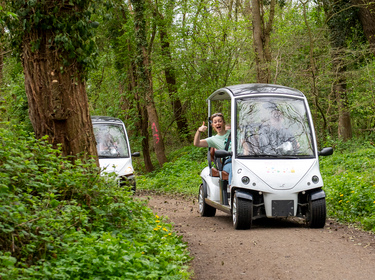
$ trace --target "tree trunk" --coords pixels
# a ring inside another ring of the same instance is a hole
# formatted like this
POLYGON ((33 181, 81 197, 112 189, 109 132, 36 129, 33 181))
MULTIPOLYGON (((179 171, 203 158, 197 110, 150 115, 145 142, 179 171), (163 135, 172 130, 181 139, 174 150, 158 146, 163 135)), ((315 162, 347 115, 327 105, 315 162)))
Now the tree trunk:
MULTIPOLYGON (((1 99, 2 95, 1 89, 3 84, 3 56, 4 58, 3 50, 4 52, 3 44, 4 43, 0 42, 0 97, 1 99)), ((0 36, 2 36, 1 34, 0 36)), ((2 30, 1 31, 2 33, 2 30)))
MULTIPOLYGON (((134 102, 130 105, 136 107, 138 112, 138 116, 137 120, 135 124, 137 132, 140 131, 142 138, 142 152, 146 171, 151 173, 154 169, 151 159, 150 154, 149 141, 148 120, 147 109, 143 106, 139 96, 136 92, 137 85, 136 80, 136 67, 132 61, 129 66, 128 73, 128 77, 130 77, 130 81, 128 84, 128 90, 130 93, 134 92, 134 102)), ((130 48, 130 43, 129 46, 130 48)))
POLYGON ((251 8, 252 12, 253 34, 253 40, 257 73, 257 82, 262 83, 270 83, 270 63, 272 58, 270 48, 270 38, 274 16, 276 0, 271 0, 269 18, 268 22, 266 26, 264 24, 264 12, 263 1, 257 0, 252 0, 252 6, 251 8))
POLYGON ((345 54, 346 42, 346 32, 345 28, 348 28, 345 15, 342 13, 347 3, 344 1, 340 3, 337 2, 333 4, 328 1, 324 1, 324 7, 326 16, 329 20, 328 23, 330 34, 330 39, 332 50, 332 64, 334 76, 333 85, 333 91, 335 95, 338 109, 338 136, 345 141, 352 137, 352 130, 350 116, 350 111, 346 85, 346 67, 343 58, 345 54))
POLYGON ((311 93, 314 98, 314 104, 316 108, 313 113, 313 118, 318 121, 318 117, 317 113, 319 112, 323 121, 323 127, 322 131, 324 132, 323 136, 325 137, 325 133, 327 129, 327 122, 325 114, 320 105, 320 97, 317 85, 318 68, 315 62, 315 58, 314 53, 315 45, 314 43, 315 41, 312 35, 312 31, 307 17, 307 8, 308 2, 300 2, 303 6, 303 13, 304 21, 306 26, 309 39, 309 59, 310 63, 309 67, 309 71, 311 74, 311 93))
POLYGON ((135 34, 138 51, 136 59, 137 63, 137 71, 138 89, 140 96, 144 96, 141 99, 144 103, 146 107, 153 135, 153 140, 156 156, 161 167, 167 160, 166 160, 164 144, 159 124, 158 116, 153 99, 153 89, 151 72, 149 59, 147 50, 146 25, 144 15, 144 0, 132 0, 132 2, 134 9, 135 34))
MULTIPOLYGON (((0 27, 0 100, 2 97, 2 93, 1 91, 3 83, 3 67, 4 49, 3 39, 4 37, 4 28, 0 27)), ((0 0, 0 5, 1 7, 5 7, 5 3, 4 0, 0 0)))
POLYGON ((161 26, 161 28, 159 32, 160 36, 162 52, 165 61, 164 66, 165 64, 164 71, 167 85, 173 111, 174 117, 176 121, 180 140, 183 141, 187 136, 190 143, 192 140, 187 127, 187 120, 185 116, 184 117, 184 112, 183 107, 180 100, 177 95, 177 83, 176 79, 175 70, 172 64, 172 57, 170 49, 170 44, 167 38, 167 34, 165 30, 166 28, 165 26, 161 26))
MULTIPOLYGON (((140 132, 142 139, 142 153, 146 171, 151 173, 154 169, 151 159, 150 152, 149 140, 150 136, 148 128, 148 119, 147 110, 145 106, 144 107, 141 101, 141 98, 137 92, 137 79, 135 55, 130 57, 125 66, 123 66, 128 73, 127 78, 124 82, 126 85, 128 94, 133 94, 132 98, 126 98, 126 96, 122 95, 121 106, 123 111, 126 111, 130 108, 135 108, 134 111, 138 112, 138 116, 132 116, 131 120, 135 120, 135 131, 129 131, 138 136, 140 132)), ((135 54, 136 52, 134 49, 132 42, 131 43, 129 38, 126 42, 126 46, 129 54, 135 54)), ((128 18, 127 8, 122 8, 124 9, 120 9, 123 22, 127 22, 128 18)))
POLYGON ((375 55, 375 2, 372 0, 353 0, 351 1, 359 7, 359 17, 362 24, 364 33, 369 43, 370 47, 370 51, 375 55))
POLYGON ((350 115, 350 111, 347 93, 347 87, 345 75, 346 69, 341 58, 344 54, 339 50, 337 52, 333 51, 332 57, 333 61, 333 69, 336 77, 335 78, 333 86, 333 90, 335 95, 338 108, 338 136, 345 141, 352 138, 352 132, 350 115))
POLYGON ((49 43, 52 36, 51 32, 32 30, 24 34, 23 41, 23 51, 22 60, 25 78, 25 88, 28 100, 29 108, 29 116, 37 138, 41 138, 46 135, 55 148, 60 144, 63 156, 73 156, 73 160, 78 153, 80 158, 87 159, 90 155, 95 156, 98 165, 96 143, 88 107, 88 100, 85 88, 85 83, 77 77, 80 70, 76 64, 72 64, 68 67, 63 67, 62 58, 62 54, 50 48, 49 43), (39 42, 41 47, 37 50, 32 50, 32 46, 31 42, 39 42), (59 70, 64 68, 64 72, 59 70))
MULTIPOLYGON (((0 28, 0 100, 2 97, 2 89, 1 91, 3 84, 3 70, 4 52, 5 50, 3 41, 4 37, 4 29, 2 28, 0 28)), ((5 7, 5 4, 3 0, 0 0, 0 5, 1 7, 5 7)))

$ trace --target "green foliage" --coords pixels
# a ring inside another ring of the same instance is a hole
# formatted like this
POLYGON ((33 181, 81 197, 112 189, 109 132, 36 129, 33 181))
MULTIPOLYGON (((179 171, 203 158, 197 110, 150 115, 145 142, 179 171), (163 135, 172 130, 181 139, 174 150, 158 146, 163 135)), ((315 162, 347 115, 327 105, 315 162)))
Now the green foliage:
MULTIPOLYGON (((192 130, 197 128, 206 118, 206 105, 205 101, 210 94, 220 87, 233 84, 254 82, 256 75, 253 65, 252 36, 250 26, 250 19, 246 13, 236 7, 223 8, 219 1, 194 1, 175 8, 179 14, 192 15, 184 17, 175 17, 176 23, 170 34, 171 39, 177 36, 178 40, 172 40, 171 48, 178 81, 178 96, 186 105, 189 109, 186 114, 191 123, 192 130)), ((170 115, 166 107, 166 116, 170 115)), ((159 98, 162 103, 163 98, 159 98)))
MULTIPOLYGON (((351 40, 354 34, 353 33, 360 29, 361 25, 359 19, 359 8, 354 6, 349 0, 341 0, 339 1, 335 1, 329 5, 325 5, 326 12, 328 20, 327 24, 332 32, 330 32, 331 42, 335 48, 337 48, 346 46, 347 42, 351 40)), ((361 36, 360 41, 365 42, 364 35, 362 32, 361 36)))
POLYGON ((198 148, 193 146, 188 146, 172 152, 169 157, 170 161, 164 164, 162 168, 146 175, 138 176, 137 183, 137 188, 170 193, 180 193, 190 195, 195 195, 201 182, 201 179, 199 175, 203 168, 207 166, 206 153, 207 155, 207 149, 198 148))
POLYGON ((16 53, 22 54, 22 44, 31 43, 33 51, 41 50, 44 44, 48 44, 48 48, 54 49, 63 56, 64 67, 76 62, 86 70, 92 66, 94 62, 93 55, 96 51, 96 46, 94 40, 94 31, 97 26, 97 22, 91 22, 91 16, 95 12, 96 6, 102 1, 84 0, 56 1, 13 0, 15 1, 7 1, 6 9, 15 14, 17 16, 3 15, 3 19, 9 32, 11 44, 16 53))
POLYGON ((185 265, 190 259, 184 243, 161 218, 155 216, 144 201, 135 199, 128 190, 119 187, 115 179, 100 176, 94 161, 84 162, 76 161, 74 165, 68 160, 62 157, 59 150, 54 150, 44 139, 38 140, 14 126, 10 127, 2 122, 0 130, 0 279, 173 279, 187 279, 189 274, 185 265))
POLYGON ((92 114, 112 116, 120 118, 125 122, 131 143, 132 151, 142 151, 141 147, 142 137, 137 129, 141 117, 138 111, 138 105, 135 97, 135 93, 130 90, 134 74, 131 70, 134 65, 135 53, 137 49, 135 45, 134 30, 134 24, 132 16, 129 12, 128 4, 121 1, 111 1, 106 3, 101 16, 96 15, 94 19, 100 22, 97 35, 96 41, 99 47, 98 67, 90 71, 87 83, 88 86, 87 91, 90 102, 92 114))
POLYGON ((22 66, 19 60, 12 56, 8 56, 4 58, 3 73, 3 79, 0 90, 1 94, 0 103, 0 120, 9 121, 15 124, 25 123, 30 131, 32 130, 31 124, 28 115, 28 109, 27 98, 24 85, 24 76, 22 70, 22 66))
POLYGON ((322 173, 324 177, 325 189, 327 196, 327 205, 330 216, 336 217, 341 221, 352 223, 359 223, 367 230, 375 231, 375 159, 375 148, 368 144, 361 145, 358 141, 348 143, 344 143, 344 145, 338 145, 334 155, 329 157, 321 158, 320 163, 322 173))

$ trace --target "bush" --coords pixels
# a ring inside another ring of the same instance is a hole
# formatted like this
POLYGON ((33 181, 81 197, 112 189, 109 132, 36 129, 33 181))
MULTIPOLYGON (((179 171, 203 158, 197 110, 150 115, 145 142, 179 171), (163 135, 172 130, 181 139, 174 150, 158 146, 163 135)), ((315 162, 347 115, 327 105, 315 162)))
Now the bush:
POLYGON ((324 177, 325 189, 327 196, 327 206, 329 215, 337 218, 341 221, 352 223, 360 223, 364 229, 375 231, 375 151, 375 147, 369 148, 368 145, 351 145, 346 143, 347 149, 340 149, 331 156, 320 159, 321 172, 324 177))
POLYGON ((201 182, 200 174, 203 168, 207 166, 207 158, 206 160, 207 149, 203 149, 192 146, 187 146, 175 151, 169 155, 170 162, 165 163, 161 169, 145 175, 137 177, 137 188, 170 193, 178 193, 192 195, 196 195, 198 192, 199 186, 201 182))
POLYGON ((176 279, 187 279, 188 275, 187 269, 184 265, 190 260, 185 245, 171 230, 171 226, 163 222, 159 217, 155 217, 145 202, 134 198, 130 191, 120 188, 114 178, 104 178, 100 176, 94 161, 84 162, 77 161, 73 164, 61 156, 59 150, 54 150, 45 140, 37 140, 31 135, 12 127, 0 129, 0 279, 122 279, 126 278, 137 279, 158 279, 172 277, 176 279))

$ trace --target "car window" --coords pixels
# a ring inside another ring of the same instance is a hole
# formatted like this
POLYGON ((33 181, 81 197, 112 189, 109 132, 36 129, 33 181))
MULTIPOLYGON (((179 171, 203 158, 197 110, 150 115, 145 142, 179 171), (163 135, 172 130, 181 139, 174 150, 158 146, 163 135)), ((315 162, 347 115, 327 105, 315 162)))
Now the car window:
POLYGON ((99 157, 129 157, 129 151, 125 131, 121 125, 109 124, 93 124, 94 133, 97 143, 97 149, 99 157))
POLYGON ((241 157, 254 156, 258 157, 277 156, 286 156, 311 157, 314 155, 313 150, 311 128, 308 120, 306 108, 303 100, 299 99, 291 98, 259 97, 241 99, 237 101, 237 143, 236 156, 241 157))

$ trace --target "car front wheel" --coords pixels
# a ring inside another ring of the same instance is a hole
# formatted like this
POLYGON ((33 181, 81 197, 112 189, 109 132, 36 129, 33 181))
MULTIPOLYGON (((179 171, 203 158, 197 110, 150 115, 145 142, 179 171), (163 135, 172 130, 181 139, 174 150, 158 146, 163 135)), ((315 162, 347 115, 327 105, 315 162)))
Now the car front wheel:
POLYGON ((307 222, 308 227, 313 228, 323 228, 325 224, 326 220, 326 203, 325 198, 324 198, 312 201, 310 199, 309 203, 306 222, 307 222))
POLYGON ((234 228, 239 230, 242 229, 250 229, 252 225, 253 209, 253 202, 250 200, 239 198, 235 192, 233 199, 232 211, 233 223, 234 228))

